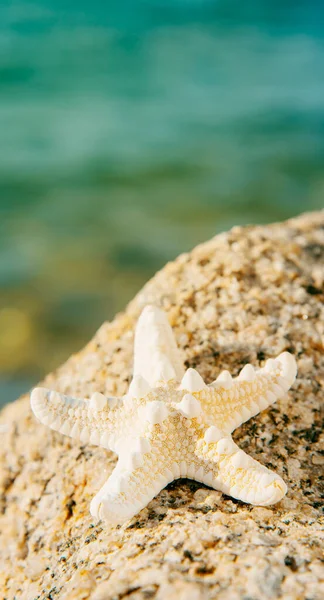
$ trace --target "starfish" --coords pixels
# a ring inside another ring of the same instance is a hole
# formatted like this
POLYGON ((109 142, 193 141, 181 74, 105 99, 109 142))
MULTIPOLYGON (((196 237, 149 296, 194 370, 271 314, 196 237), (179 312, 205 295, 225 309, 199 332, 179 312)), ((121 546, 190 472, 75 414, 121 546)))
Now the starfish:
POLYGON ((117 453, 118 462, 110 477, 92 500, 90 510, 93 517, 120 524, 130 519, 142 509, 170 482, 181 477, 193 479, 246 503, 265 506, 278 502, 286 494, 287 488, 282 478, 249 456, 235 444, 231 436, 232 431, 284 395, 294 382, 296 375, 296 361, 290 353, 284 352, 275 359, 267 360, 264 368, 256 369, 248 363, 234 380, 228 371, 223 371, 213 383, 206 385, 199 373, 193 368, 185 368, 170 325, 164 312, 155 306, 146 306, 137 323, 134 346, 134 373, 128 392, 123 398, 107 397, 96 391, 89 400, 75 399, 44 388, 35 388, 31 395, 31 406, 37 418, 45 425, 82 442, 101 446, 117 453))

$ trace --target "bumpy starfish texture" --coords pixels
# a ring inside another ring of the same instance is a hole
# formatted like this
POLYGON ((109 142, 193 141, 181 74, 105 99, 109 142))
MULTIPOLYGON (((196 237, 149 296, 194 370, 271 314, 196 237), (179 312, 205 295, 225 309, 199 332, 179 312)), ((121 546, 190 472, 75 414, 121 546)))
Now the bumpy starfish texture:
POLYGON ((117 453, 119 458, 117 465, 108 480, 93 499, 90 508, 93 517, 106 519, 117 524, 130 519, 150 502, 169 482, 181 477, 194 479, 244 502, 265 506, 278 502, 286 493, 286 485, 280 477, 250 457, 235 444, 231 436, 233 430, 266 408, 287 392, 296 378, 296 365, 294 357, 287 352, 267 361, 264 368, 255 369, 249 364, 244 367, 237 378, 233 379, 228 371, 223 371, 213 383, 207 386, 197 371, 191 368, 185 370, 172 330, 163 311, 153 306, 146 306, 139 319, 135 334, 134 374, 127 395, 120 399, 107 397, 97 392, 88 400, 79 400, 42 388, 34 388, 31 397, 31 406, 37 418, 52 429, 86 443, 100 445, 117 453))

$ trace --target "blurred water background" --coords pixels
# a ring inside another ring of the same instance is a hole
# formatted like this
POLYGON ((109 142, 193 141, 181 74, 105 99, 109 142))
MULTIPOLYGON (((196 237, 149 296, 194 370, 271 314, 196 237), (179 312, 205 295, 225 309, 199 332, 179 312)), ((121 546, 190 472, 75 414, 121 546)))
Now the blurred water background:
POLYGON ((322 0, 137 0, 36 0, 32 2, 2 0, 0 7, 0 404, 11 400, 81 347, 104 321, 112 317, 166 261, 234 224, 270 222, 323 206, 324 176, 324 40, 322 0))

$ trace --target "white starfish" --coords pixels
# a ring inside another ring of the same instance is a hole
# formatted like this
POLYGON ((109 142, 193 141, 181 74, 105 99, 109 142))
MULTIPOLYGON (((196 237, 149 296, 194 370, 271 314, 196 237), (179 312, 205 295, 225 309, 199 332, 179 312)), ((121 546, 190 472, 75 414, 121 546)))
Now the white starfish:
POLYGON ((185 371, 172 331, 165 314, 157 307, 147 306, 139 318, 135 335, 134 375, 127 394, 122 399, 108 398, 97 392, 88 400, 77 400, 43 388, 34 388, 31 397, 31 406, 37 418, 51 428, 81 441, 111 449, 118 454, 119 460, 112 474, 91 502, 90 511, 93 516, 121 523, 131 518, 144 507, 170 482, 180 477, 194 479, 247 503, 266 506, 279 501, 287 491, 283 479, 244 453, 232 440, 231 431, 270 405, 287 391, 295 380, 296 366, 294 357, 287 352, 267 361, 264 368, 256 370, 249 364, 244 367, 237 378, 233 379, 228 371, 223 371, 213 384, 206 385, 197 371, 191 368, 185 371))

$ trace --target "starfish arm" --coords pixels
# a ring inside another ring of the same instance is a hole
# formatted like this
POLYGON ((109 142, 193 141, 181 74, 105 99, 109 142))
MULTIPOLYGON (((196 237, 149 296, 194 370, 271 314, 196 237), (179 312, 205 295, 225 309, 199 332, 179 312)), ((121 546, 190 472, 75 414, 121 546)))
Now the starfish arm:
POLYGON ((230 436, 220 437, 219 442, 201 443, 197 453, 200 458, 201 470, 204 474, 200 481, 232 497, 254 505, 267 506, 276 503, 281 500, 287 491, 287 486, 280 476, 276 474, 250 457, 235 444, 230 436))
POLYGON ((174 474, 168 467, 167 457, 163 452, 159 444, 155 449, 146 438, 137 438, 135 452, 133 442, 130 443, 134 450, 128 450, 120 455, 117 465, 109 478, 93 499, 90 508, 90 512, 94 518, 103 519, 116 524, 121 524, 130 519, 141 510, 170 482, 174 479, 174 474))
POLYGON ((114 441, 114 429, 120 418, 121 406, 124 406, 115 398, 108 398, 98 393, 93 394, 90 400, 75 399, 54 391, 49 390, 45 388, 35 388, 31 394, 31 406, 34 413, 38 420, 52 429, 76 439, 84 443, 90 442, 90 443, 113 449, 114 441))
POLYGON ((285 351, 275 359, 268 360, 265 367, 255 372, 252 365, 245 365, 237 379, 232 380, 228 372, 223 372, 218 380, 197 396, 201 402, 209 423, 217 423, 222 430, 229 433, 261 411, 267 408, 288 391, 296 378, 296 363, 294 357, 285 351))
POLYGON ((154 386, 160 382, 166 382, 173 379, 180 381, 185 371, 183 361, 179 350, 177 346, 173 332, 165 313, 157 307, 148 305, 144 309, 138 321, 135 332, 134 353, 134 377, 140 376, 152 386, 154 386))

